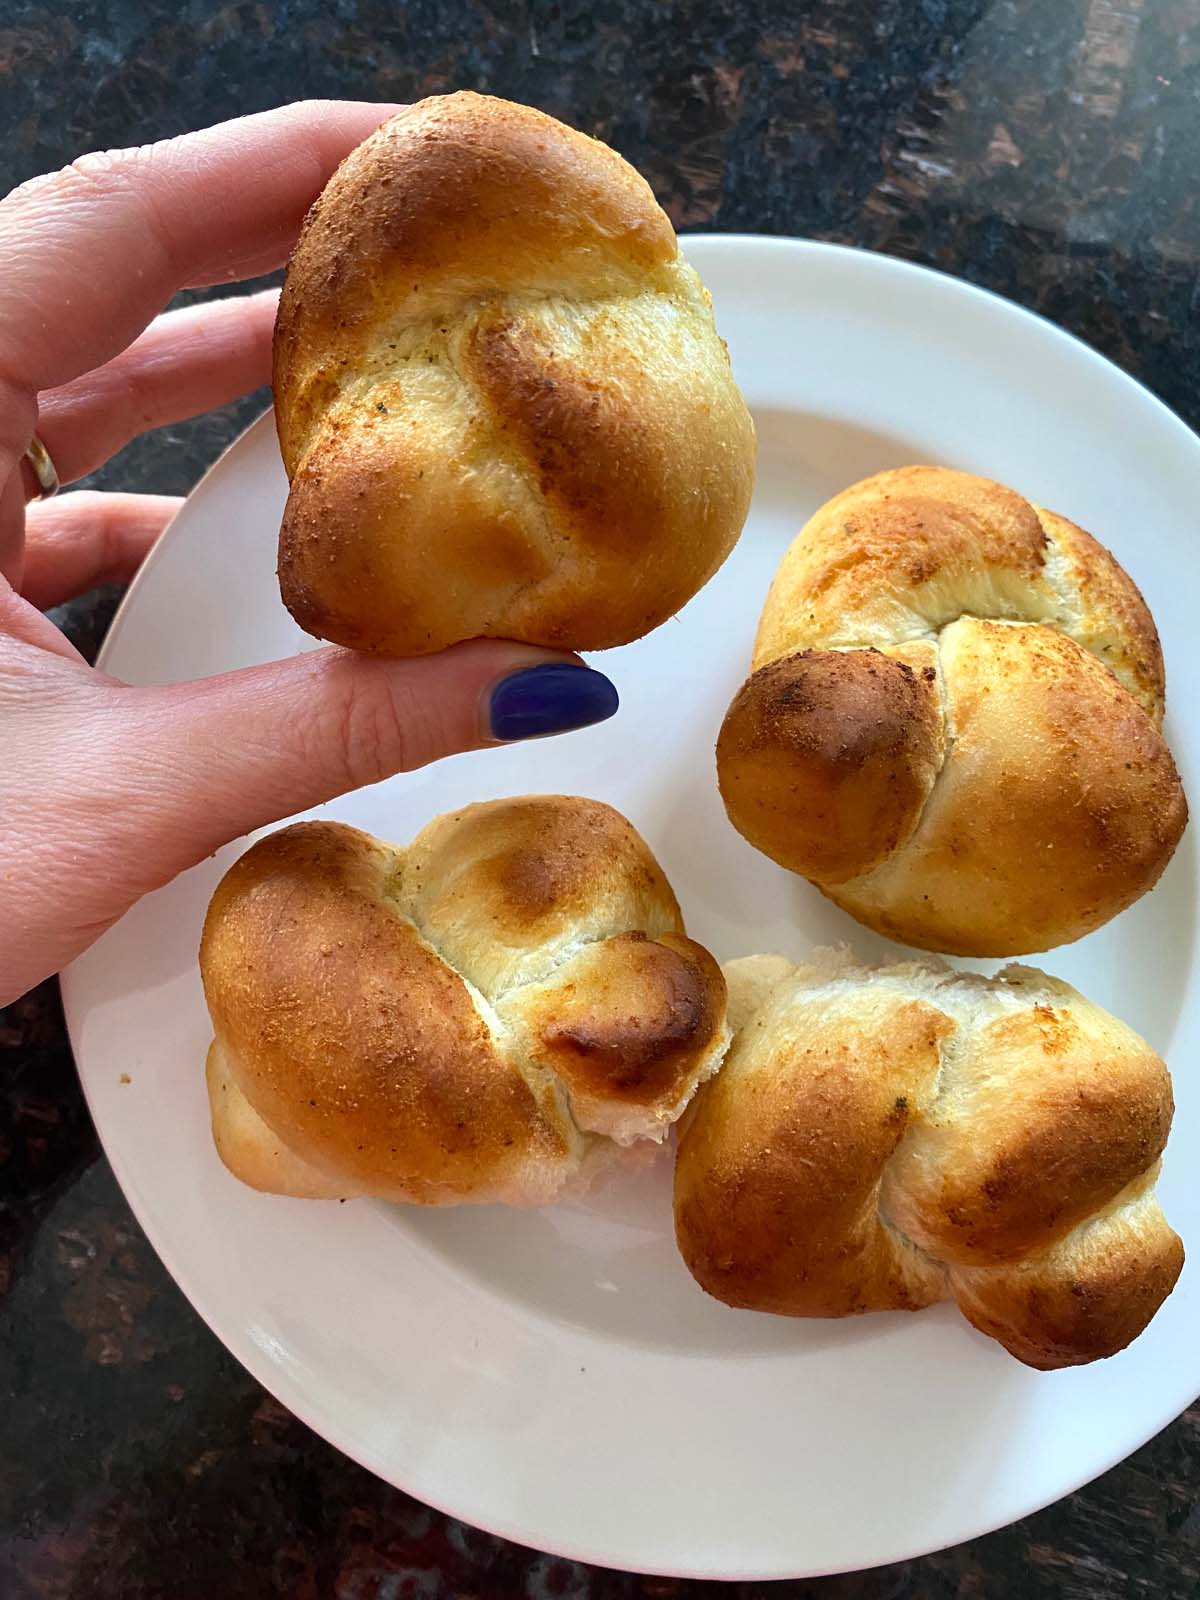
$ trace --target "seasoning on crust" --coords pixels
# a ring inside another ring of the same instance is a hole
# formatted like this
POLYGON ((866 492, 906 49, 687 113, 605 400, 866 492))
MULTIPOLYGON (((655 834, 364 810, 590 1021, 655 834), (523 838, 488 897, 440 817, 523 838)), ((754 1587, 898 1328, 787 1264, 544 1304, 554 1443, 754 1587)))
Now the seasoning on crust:
POLYGON ((733 548, 747 513, 754 477, 755 436, 701 281, 679 252, 673 229, 644 180, 616 152, 534 109, 487 96, 460 93, 426 99, 399 112, 347 158, 312 208, 291 259, 278 313, 274 362, 276 417, 290 492, 279 541, 279 575, 284 603, 307 632, 360 650, 396 656, 421 655, 471 637, 502 637, 573 650, 622 645, 664 622, 707 582, 733 548))
POLYGON ((729 818, 753 846, 808 879, 857 920, 894 939, 924 948, 974 956, 1023 954, 1075 940, 1110 919, 1154 885, 1186 826, 1187 806, 1163 732, 1164 674, 1157 632, 1140 593, 1112 557, 1084 531, 997 483, 940 468, 914 467, 885 472, 849 488, 818 511, 793 543, 776 574, 760 620, 751 675, 731 702, 717 745, 718 779, 729 818))
POLYGON ((606 805, 574 797, 534 796, 475 805, 431 822, 405 850, 334 822, 299 823, 266 837, 235 863, 212 897, 202 941, 201 969, 215 1036, 208 1076, 215 1140, 226 1166, 255 1187, 296 1195, 365 1194, 429 1204, 496 1201, 540 1206, 586 1178, 619 1146, 663 1137, 701 1080, 717 1068, 727 1041, 724 981, 711 955, 687 938, 673 893, 648 847, 628 822, 606 805))
POLYGON ((1183 1248, 1154 1197, 1154 1183, 1174 1112, 1170 1080, 1163 1062, 1138 1035, 1065 984, 1031 968, 1011 967, 995 979, 916 962, 867 969, 842 952, 825 952, 798 966, 779 957, 751 957, 725 966, 734 1039, 722 1073, 701 1089, 681 1124, 674 1193, 676 1235, 686 1265, 703 1288, 729 1305, 793 1316, 836 1317, 877 1310, 914 1310, 951 1298, 972 1323, 1030 1366, 1049 1369, 1111 1356, 1140 1334, 1170 1292, 1183 1265, 1183 1248))

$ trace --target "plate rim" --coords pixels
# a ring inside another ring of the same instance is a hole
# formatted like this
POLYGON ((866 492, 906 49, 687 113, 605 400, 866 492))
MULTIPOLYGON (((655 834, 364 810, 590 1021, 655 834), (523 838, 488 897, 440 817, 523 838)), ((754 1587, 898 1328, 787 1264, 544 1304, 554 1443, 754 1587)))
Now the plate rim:
MULTIPOLYGON (((1172 1401, 1166 1415, 1157 1416, 1132 1445, 1124 1444, 1079 1475, 1067 1474, 1066 1485, 1049 1499, 1036 1495, 1009 1519, 999 1523, 985 1514, 971 1519, 950 1545, 915 1542, 896 1553, 820 1568, 774 1564, 728 1568, 630 1560, 499 1518, 458 1510, 442 1496, 401 1484, 379 1451, 342 1433, 333 1405, 324 1410, 316 1396, 311 1403, 298 1380, 268 1357, 239 1326, 223 1332, 205 1308, 188 1269, 164 1245, 137 1180, 122 1156, 112 1153, 104 1139, 82 1063, 80 1034, 83 1016, 76 1016, 69 996, 74 963, 61 974, 64 1015, 83 1093, 106 1161, 147 1240, 197 1316, 252 1377, 320 1438, 376 1477, 442 1514, 536 1553, 616 1571, 678 1579, 756 1582, 811 1578, 860 1571, 911 1561, 979 1538, 1058 1503, 1128 1459, 1193 1404, 1199 1389, 1180 1408, 1172 1401)), ((705 257, 713 253, 835 256, 882 273, 935 281, 941 293, 960 295, 1030 320, 1083 355, 1143 406, 1148 400, 1159 417, 1200 460, 1200 438, 1174 409, 1135 377, 1073 333, 1009 297, 940 268, 857 246, 782 235, 701 231, 679 235, 685 256, 697 244, 705 257)), ((145 581, 175 534, 178 511, 161 533, 120 602, 95 661, 103 671, 145 581)), ((273 426, 270 404, 223 449, 183 501, 188 506, 251 435, 273 426)))

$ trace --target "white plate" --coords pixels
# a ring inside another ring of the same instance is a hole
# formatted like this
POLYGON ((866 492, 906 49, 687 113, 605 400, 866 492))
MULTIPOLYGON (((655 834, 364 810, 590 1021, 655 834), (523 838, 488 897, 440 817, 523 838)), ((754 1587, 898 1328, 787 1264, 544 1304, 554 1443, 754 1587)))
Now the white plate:
MULTIPOLYGON (((591 1204, 532 1214, 322 1204, 258 1197, 226 1175, 210 1145, 202 1067, 209 1034, 195 963, 202 911, 235 846, 140 905, 65 976, 66 1011, 87 1095, 108 1155, 141 1225, 201 1315, 265 1387, 342 1450, 412 1494, 499 1534, 575 1558, 656 1573, 763 1578, 815 1574, 893 1561, 974 1536, 1038 1508, 1104 1470, 1169 1422, 1200 1390, 1197 1272, 1190 1269, 1145 1336, 1112 1363, 1045 1377, 1024 1369, 950 1310, 806 1323, 733 1312, 702 1296, 671 1246, 668 1167, 591 1204)), ((722 957, 847 939, 869 956, 886 947, 747 846, 723 819, 711 752, 720 717, 744 670, 766 584, 789 539, 819 503, 848 483, 883 467, 931 460, 994 476, 1081 522, 1115 550, 1143 588, 1164 636, 1173 707, 1200 705, 1196 507, 1200 500, 1200 444, 1176 418, 1126 376, 1050 325, 969 286, 889 259, 818 244, 708 236, 686 244, 709 286, 762 442, 758 490, 742 543, 710 587, 653 636, 602 658, 623 694, 617 720, 568 738, 464 756, 332 804, 325 813, 403 841, 435 814, 478 798, 530 791, 573 791, 611 801, 640 827, 675 884, 692 933, 722 957)), ((266 660, 307 646, 280 605, 272 568, 285 483, 269 418, 235 444, 187 503, 139 579, 109 637, 103 665, 128 681, 160 682, 266 660)), ((1200 1089, 1192 1066, 1200 1044, 1194 965, 1196 857, 1191 832, 1158 890, 1110 926, 1044 963, 1140 1029, 1175 1065, 1178 1111, 1160 1192, 1169 1218, 1200 1255, 1200 1089)), ((1190 788, 1200 734, 1177 716, 1170 737, 1190 788)))

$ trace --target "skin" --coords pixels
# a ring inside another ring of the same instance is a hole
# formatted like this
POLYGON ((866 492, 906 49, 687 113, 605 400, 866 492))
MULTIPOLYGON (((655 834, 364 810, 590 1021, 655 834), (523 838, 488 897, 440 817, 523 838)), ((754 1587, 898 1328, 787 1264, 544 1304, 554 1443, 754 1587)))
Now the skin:
POLYGON ((169 497, 79 492, 30 505, 37 484, 22 454, 36 429, 66 484, 97 468, 137 433, 217 407, 268 382, 275 295, 259 294, 163 314, 178 289, 254 277, 284 264, 308 208, 342 159, 397 108, 385 105, 317 102, 290 106, 140 149, 92 154, 17 189, 0 208, 0 1004, 7 1003, 81 953, 137 900, 235 837, 370 782, 491 741, 486 710, 494 683, 520 667, 571 656, 499 641, 469 643, 416 661, 373 661, 336 648, 195 682, 146 689, 129 686, 87 665, 41 610, 103 583, 126 583, 180 504, 169 497))

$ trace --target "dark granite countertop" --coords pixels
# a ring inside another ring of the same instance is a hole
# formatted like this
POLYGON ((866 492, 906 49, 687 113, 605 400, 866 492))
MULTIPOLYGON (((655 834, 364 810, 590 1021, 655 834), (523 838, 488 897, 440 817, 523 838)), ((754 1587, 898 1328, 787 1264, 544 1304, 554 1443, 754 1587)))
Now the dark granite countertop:
MULTIPOLYGON (((92 147, 138 143, 309 94, 402 100, 453 87, 477 87, 533 102, 609 139, 647 174, 679 227, 810 235, 858 244, 934 265, 998 290, 1069 328, 1149 385, 1193 425, 1200 423, 1200 0, 732 0, 582 0, 521 4, 364 0, 81 0, 10 0, 0 13, 0 171, 4 188, 92 147)), ((349 1463, 263 1393, 201 1324, 144 1241, 100 1153, 79 1092, 53 984, 0 1011, 0 1589, 1 1600, 242 1600, 409 1600, 448 1596, 698 1596, 719 1586, 621 1576, 520 1550, 430 1511, 349 1463)), ((1130 1460, 1072 1498, 1007 1530, 933 1557, 861 1575, 781 1586, 792 1597, 990 1597, 1184 1600, 1200 1593, 1200 1406, 1130 1460)), ((263 401, 263 396, 137 443, 97 477, 104 484, 182 492, 263 401)), ((111 613, 111 594, 71 606, 63 621, 85 649, 95 647, 111 613)))

